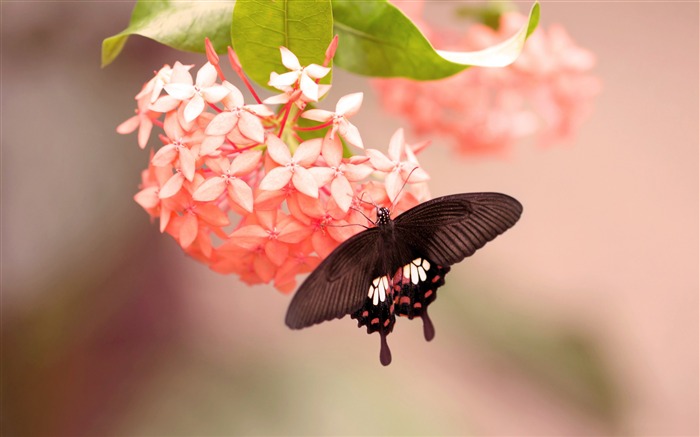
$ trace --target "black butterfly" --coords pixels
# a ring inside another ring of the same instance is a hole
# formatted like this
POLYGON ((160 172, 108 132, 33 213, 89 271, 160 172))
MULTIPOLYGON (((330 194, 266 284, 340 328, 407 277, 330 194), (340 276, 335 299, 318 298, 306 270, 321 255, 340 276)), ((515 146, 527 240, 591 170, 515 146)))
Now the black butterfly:
POLYGON ((381 339, 380 361, 384 365, 391 363, 391 354, 385 338, 393 329, 397 314, 412 319, 420 315, 424 324, 424 336, 428 342, 434 337, 434 329, 427 313, 427 307, 436 297, 436 289, 444 284, 444 278, 452 265, 467 257, 516 223, 522 213, 522 205, 510 196, 498 193, 465 193, 436 198, 418 205, 392 220, 388 208, 377 207, 376 227, 360 232, 337 247, 306 279, 291 301, 285 322, 291 329, 299 329, 349 314, 358 321, 358 327, 366 326, 368 333, 379 332, 381 339))

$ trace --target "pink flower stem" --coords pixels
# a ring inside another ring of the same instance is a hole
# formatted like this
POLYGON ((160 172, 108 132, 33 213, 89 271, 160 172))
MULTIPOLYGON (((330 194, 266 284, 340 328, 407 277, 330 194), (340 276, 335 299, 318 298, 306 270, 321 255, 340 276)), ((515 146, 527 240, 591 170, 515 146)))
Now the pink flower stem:
POLYGON ((155 126, 157 126, 161 128, 163 128, 164 125, 162 121, 158 119, 153 119, 152 122, 155 126))
POLYGON ((228 57, 233 69, 242 80, 259 105, 263 103, 252 86, 250 82, 243 72, 242 67, 233 49, 229 45, 228 50, 228 57))
POLYGON ((216 111, 218 113, 224 112, 223 111, 223 110, 219 108, 214 104, 209 102, 207 102, 209 106, 210 107, 216 111))

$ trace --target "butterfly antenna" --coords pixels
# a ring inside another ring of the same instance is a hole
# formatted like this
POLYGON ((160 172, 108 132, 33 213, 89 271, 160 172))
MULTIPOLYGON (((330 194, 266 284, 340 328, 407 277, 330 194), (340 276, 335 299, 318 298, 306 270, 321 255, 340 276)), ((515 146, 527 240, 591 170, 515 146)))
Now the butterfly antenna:
MULTIPOLYGON (((366 218, 370 223, 374 223, 363 211, 355 207, 351 206, 350 208, 358 212, 366 218)), ((360 225, 363 226, 365 225, 360 225)), ((365 228, 367 228, 366 226, 365 228)))
POLYGON ((410 179, 410 178, 414 171, 415 171, 420 167, 416 165, 409 173, 409 174, 406 179, 405 179, 401 188, 394 198, 391 203, 392 208, 391 208, 390 212, 393 212, 393 206, 395 205, 398 198, 407 184, 410 179))
POLYGON ((328 227, 343 227, 356 226, 360 226, 366 229, 369 229, 369 227, 362 224, 356 223, 350 223, 341 225, 330 224, 326 224, 323 226, 328 227))

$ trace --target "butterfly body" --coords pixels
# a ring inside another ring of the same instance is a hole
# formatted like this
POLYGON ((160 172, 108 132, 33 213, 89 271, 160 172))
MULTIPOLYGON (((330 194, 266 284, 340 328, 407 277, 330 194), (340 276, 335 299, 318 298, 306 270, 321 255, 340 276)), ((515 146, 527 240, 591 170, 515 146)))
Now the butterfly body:
POLYGON ((388 208, 377 207, 376 227, 360 232, 337 247, 311 274, 300 287, 291 302, 285 321, 290 328, 299 329, 324 321, 349 315, 358 321, 358 327, 366 326, 368 333, 379 332, 381 339, 380 361, 386 366, 392 360, 385 337, 393 330, 397 315, 412 319, 419 316, 423 319, 425 339, 430 341, 434 336, 434 327, 427 314, 427 306, 435 300, 438 288, 444 284, 451 265, 474 253, 478 249, 514 224, 522 212, 521 204, 507 195, 496 193, 466 193, 437 198, 418 205, 392 220, 388 208))

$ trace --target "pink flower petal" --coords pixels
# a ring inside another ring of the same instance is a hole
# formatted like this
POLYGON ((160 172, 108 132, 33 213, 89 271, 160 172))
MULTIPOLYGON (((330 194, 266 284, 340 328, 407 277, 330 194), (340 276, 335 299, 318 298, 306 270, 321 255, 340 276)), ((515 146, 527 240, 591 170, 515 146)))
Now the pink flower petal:
POLYGON ((140 123, 140 117, 137 115, 131 117, 119 125, 116 129, 117 133, 124 134, 128 134, 136 130, 140 123))
POLYGON ((312 235, 311 239, 314 250, 320 257, 325 258, 340 244, 331 238, 326 234, 322 232, 316 232, 312 235))
POLYGON ((323 141, 321 138, 313 138, 315 139, 307 140, 300 144, 294 154, 294 161, 300 165, 307 167, 315 163, 321 152, 323 141))
POLYGON ((254 115, 246 111, 242 111, 240 117, 238 124, 238 128, 243 135, 259 143, 263 143, 265 140, 265 131, 260 119, 254 115))
POLYGON ((226 226, 231 223, 230 222, 226 213, 222 211, 219 207, 213 204, 198 204, 197 207, 196 212, 199 218, 204 221, 213 226, 217 226, 221 227, 226 226))
POLYGON ((308 169, 312 174, 317 183, 318 187, 321 187, 329 183, 333 178, 335 174, 335 171, 329 167, 312 167, 308 169))
POLYGON ((274 112, 269 109, 266 105, 262 104, 256 104, 254 105, 245 105, 245 109, 258 116, 263 117, 269 117, 274 116, 274 112))
POLYGON ((388 153, 388 157, 395 162, 399 162, 401 159, 401 154, 405 145, 404 134, 403 129, 399 128, 392 136, 389 143, 388 153))
POLYGON ((320 122, 325 122, 329 120, 333 117, 334 113, 326 110, 320 109, 311 109, 302 113, 301 116, 303 118, 312 120, 320 122))
POLYGON ((197 73, 195 82, 199 88, 205 88, 210 86, 215 83, 217 77, 217 73, 215 67, 211 63, 207 62, 201 67, 197 73))
POLYGON ((177 61, 173 66, 170 81, 170 83, 180 83, 190 85, 194 83, 191 75, 189 71, 194 65, 184 65, 177 61))
POLYGON ((348 180, 354 182, 359 181, 368 177, 374 170, 368 165, 361 164, 357 165, 349 164, 345 164, 342 166, 342 170, 348 180))
POLYGON ((219 147, 223 144, 225 137, 222 135, 218 136, 207 136, 202 142, 200 146, 199 155, 204 156, 214 155, 217 151, 219 147))
POLYGON ((291 160, 291 154, 288 147, 281 139, 274 135, 271 134, 267 136, 265 144, 267 145, 267 150, 271 158, 277 163, 281 165, 288 164, 291 160))
POLYGON ((269 235, 265 229, 258 225, 247 225, 236 230, 229 236, 229 240, 238 246, 248 249, 253 249, 267 239, 269 235))
POLYGON ((229 169, 232 174, 238 176, 245 175, 249 173, 255 169, 260 162, 262 156, 262 152, 257 150, 249 150, 242 153, 235 158, 231 164, 229 169))
POLYGON ((226 108, 230 110, 236 108, 243 106, 244 102, 244 98, 240 90, 228 81, 225 81, 221 84, 225 87, 230 91, 228 95, 226 95, 222 102, 226 108))
POLYGON ((290 50, 285 47, 281 46, 280 49, 281 55, 281 59, 284 66, 290 70, 297 70, 302 68, 297 57, 290 50))
POLYGON ((348 117, 352 116, 358 112, 361 106, 363 99, 363 93, 361 92, 349 94, 344 96, 339 99, 336 105, 336 114, 341 115, 348 117))
POLYGON ((287 245, 279 241, 271 240, 266 243, 265 248, 265 253, 272 263, 277 266, 281 266, 287 258, 289 249, 287 245))
POLYGON ((168 94, 176 99, 183 101, 192 98, 196 93, 194 87, 190 85, 182 83, 171 83, 164 86, 164 88, 168 94))
POLYGON ((329 130, 327 134, 324 136, 322 146, 322 155, 328 165, 332 167, 336 167, 340 166, 342 160, 343 150, 342 144, 339 137, 331 135, 331 130, 329 130))
POLYGON ((394 167, 394 163, 389 159, 381 152, 375 149, 366 149, 366 155, 369 156, 371 165, 377 170, 381 171, 388 172, 392 171, 394 167))
POLYGON ((176 146, 172 144, 168 144, 159 149, 155 154, 151 160, 151 162, 154 166, 158 166, 162 167, 170 164, 177 158, 178 154, 176 146))
POLYGON ((304 71, 310 78, 317 79, 323 78, 325 76, 330 72, 331 68, 321 66, 317 64, 310 64, 304 68, 304 71))
POLYGON ((318 101, 318 86, 308 75, 302 74, 300 78, 299 84, 299 88, 300 88, 304 96, 306 96, 309 100, 314 102, 318 101))
POLYGON ((224 99, 230 92, 229 88, 219 85, 214 85, 201 90, 202 95, 205 100, 210 103, 217 103, 224 99))
POLYGON ((313 231, 309 226, 305 226, 300 222, 292 218, 290 218, 288 222, 284 225, 278 237, 280 241, 287 243, 297 243, 302 241, 310 236, 313 231))
POLYGON ((172 212, 169 208, 161 207, 160 215, 159 220, 160 218, 160 233, 164 233, 166 229, 170 222, 172 216, 172 212))
POLYGON ((268 84, 273 87, 284 91, 286 88, 291 86, 296 83, 299 77, 299 73, 295 71, 284 73, 282 74, 272 75, 268 84))
POLYGON ((184 181, 184 177, 181 172, 176 172, 159 190, 159 198, 163 199, 168 198, 173 196, 179 192, 182 186, 184 181))
POLYGON ((352 187, 346 178, 342 176, 334 178, 331 184, 331 193, 336 202, 338 206, 343 212, 347 212, 352 202, 353 196, 353 191, 352 187))
POLYGON ((297 190, 302 193, 314 198, 318 198, 318 186, 312 174, 306 169, 302 167, 297 167, 294 172, 292 177, 292 181, 297 190))
POLYGON ((276 267, 266 256, 256 256, 253 263, 253 267, 255 272, 263 283, 268 283, 275 277, 276 267))
POLYGON ((238 115, 232 112, 228 111, 224 111, 216 115, 211 121, 207 127, 205 131, 205 135, 212 135, 216 136, 220 135, 224 135, 228 133, 236 126, 239 121, 238 115))
POLYGON ((287 185, 292 177, 292 173, 285 167, 276 167, 267 173, 260 183, 259 188, 263 190, 272 191, 280 190, 282 188, 287 185))
POLYGON ((195 191, 192 196, 195 201, 212 201, 218 198, 226 189, 226 184, 222 178, 217 176, 208 179, 198 187, 195 191))
POLYGON ((390 201, 394 202, 403 185, 404 181, 400 179, 398 171, 392 171, 386 176, 385 180, 385 184, 387 195, 390 201))
POLYGON ((146 117, 143 117, 140 124, 138 133, 137 137, 139 148, 144 149, 147 144, 152 130, 153 124, 150 118, 146 117))
POLYGON ((184 249, 188 247, 193 243, 197 236, 198 230, 198 221, 196 216, 192 214, 185 214, 184 219, 181 225, 179 235, 179 242, 182 248, 184 249))
POLYGON ((228 186, 228 194, 232 200, 248 212, 252 214, 254 206, 253 193, 251 187, 241 180, 236 178, 231 181, 228 186))
POLYGON ((184 111, 184 117, 186 122, 191 122, 194 120, 203 112, 205 105, 204 99, 198 94, 194 94, 192 98, 187 104, 184 111))
POLYGON ((354 125, 346 121, 342 121, 339 126, 338 133, 345 139, 347 143, 353 146, 363 149, 364 147, 359 131, 354 125))
POLYGON ((155 112, 166 113, 171 111, 178 107, 182 100, 186 100, 188 97, 184 99, 179 99, 174 97, 170 95, 165 95, 158 98, 155 102, 150 105, 148 109, 155 112))
POLYGON ((158 195, 158 186, 150 186, 152 187, 147 187, 140 191, 134 196, 134 200, 141 206, 145 209, 155 208, 160 202, 158 195))
POLYGON ((181 148, 179 154, 180 166, 183 174, 188 181, 192 181, 194 177, 195 169, 195 165, 196 159, 194 155, 190 150, 185 148, 181 148))

